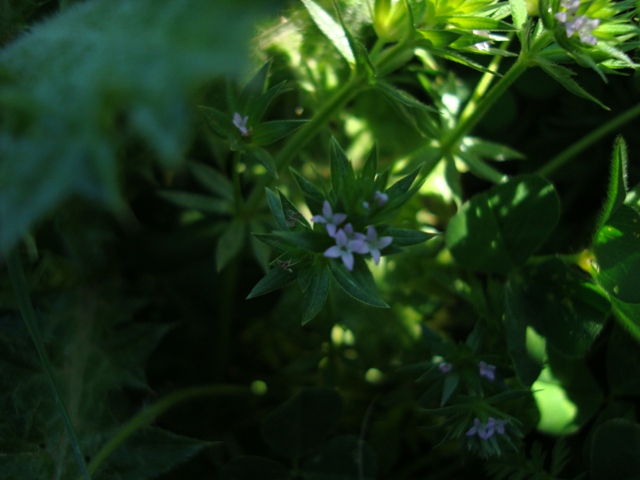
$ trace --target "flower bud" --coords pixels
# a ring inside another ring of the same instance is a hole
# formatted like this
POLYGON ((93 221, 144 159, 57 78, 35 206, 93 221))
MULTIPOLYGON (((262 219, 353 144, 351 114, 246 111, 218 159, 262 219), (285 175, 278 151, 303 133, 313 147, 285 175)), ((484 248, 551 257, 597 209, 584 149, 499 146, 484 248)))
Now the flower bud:
POLYGON ((373 23, 374 29, 379 38, 389 42, 399 41, 409 34, 410 25, 407 10, 407 6, 404 0, 375 0, 374 13, 374 21, 373 23))

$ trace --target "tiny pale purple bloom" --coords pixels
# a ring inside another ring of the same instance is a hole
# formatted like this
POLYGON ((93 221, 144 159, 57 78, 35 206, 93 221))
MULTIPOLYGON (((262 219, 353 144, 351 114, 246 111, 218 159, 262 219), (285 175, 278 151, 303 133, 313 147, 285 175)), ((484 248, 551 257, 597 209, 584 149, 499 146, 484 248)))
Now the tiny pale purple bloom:
POLYGON ((374 199, 377 203, 379 207, 383 207, 388 201, 388 195, 379 191, 376 191, 374 195, 374 199))
POLYGON ((335 234, 336 245, 330 247, 324 252, 324 256, 330 258, 340 258, 347 269, 351 271, 354 265, 354 261, 353 252, 360 246, 361 240, 355 239, 349 239, 347 233, 342 229, 338 229, 335 234))
POLYGON ((480 375, 492 381, 495 379, 495 374, 496 366, 487 363, 483 361, 480 361, 478 365, 479 367, 479 371, 480 375))
POLYGON ((453 369, 453 365, 447 362, 443 362, 438 365, 438 368, 441 373, 447 373, 451 371, 453 369))
POLYGON ((317 215, 313 216, 311 220, 315 223, 325 223, 327 231, 330 236, 335 238, 337 226, 346 220, 347 215, 343 213, 333 213, 332 208, 329 202, 326 199, 323 204, 322 215, 317 215))
POLYGON ((477 418, 474 419, 474 423, 472 427, 466 432, 465 436, 472 436, 476 434, 483 440, 487 440, 496 433, 500 435, 505 435, 505 425, 508 423, 507 420, 495 420, 494 418, 490 417, 485 425, 477 418))
POLYGON ((574 14, 576 13, 580 5, 580 0, 562 0, 561 2, 561 6, 568 10, 569 13, 574 14))
POLYGON ((240 131, 242 135, 247 135, 249 132, 246 126, 248 120, 248 116, 243 117, 237 112, 235 112, 233 118, 233 123, 236 128, 240 131))
POLYGON ((378 238, 377 233, 374 227, 370 225, 367 230, 367 235, 357 234, 355 235, 360 235, 360 239, 364 241, 361 247, 357 252, 363 254, 370 253, 374 260, 375 266, 379 264, 381 253, 380 251, 392 243, 394 237, 388 236, 378 238))

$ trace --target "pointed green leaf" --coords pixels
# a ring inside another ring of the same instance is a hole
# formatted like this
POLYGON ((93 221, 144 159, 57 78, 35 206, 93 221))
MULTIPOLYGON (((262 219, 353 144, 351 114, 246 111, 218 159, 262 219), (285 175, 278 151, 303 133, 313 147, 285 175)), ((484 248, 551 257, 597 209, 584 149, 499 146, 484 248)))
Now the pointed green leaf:
POLYGON ((511 16, 513 20, 514 26, 520 31, 527 20, 528 16, 526 6, 526 0, 508 0, 511 8, 511 16))
POLYGON ((271 144, 283 138, 302 126, 308 121, 305 120, 284 120, 280 121, 274 121, 257 124, 253 129, 253 133, 251 137, 251 144, 258 146, 262 146, 271 144))
POLYGON ((375 69, 368 55, 367 50, 360 42, 356 40, 343 18, 340 7, 337 0, 332 0, 338 19, 340 25, 348 42, 349 47, 354 57, 357 70, 361 72, 366 73, 368 78, 373 78, 375 75, 375 69))
POLYGON ((427 50, 445 47, 460 38, 462 34, 460 33, 444 30, 438 30, 418 29, 417 31, 424 41, 419 43, 424 43, 427 50))
POLYGON ((515 30, 513 26, 505 22, 488 17, 472 16, 449 16, 447 19, 447 23, 456 27, 470 31, 475 30, 506 31, 510 31, 515 30))
POLYGON ((234 219, 225 229, 219 239, 216 248, 216 263, 218 272, 222 270, 242 249, 244 245, 246 233, 246 222, 240 220, 234 219))
POLYGON ((384 308, 390 307, 380 298, 372 276, 364 260, 360 257, 356 257, 354 263, 354 267, 353 271, 349 271, 340 261, 336 260, 329 261, 330 270, 339 285, 344 289, 347 294, 364 303, 375 307, 384 308))
POLYGON ((330 161, 331 171, 331 182, 334 194, 346 205, 351 205, 350 201, 355 192, 356 181, 354 172, 351 164, 341 147, 338 143, 336 139, 332 137, 331 146, 331 157, 330 161))
POLYGON ((377 172, 378 152, 377 147, 374 145, 369 154, 362 169, 359 180, 365 193, 365 195, 370 194, 373 192, 375 177, 377 172))
POLYGON ((261 120, 259 118, 255 118, 256 114, 255 107, 260 103, 260 99, 266 91, 267 79, 271 63, 271 61, 268 61, 261 67, 243 89, 238 100, 237 107, 241 116, 249 116, 253 126, 261 120))
POLYGON ((587 92, 574 80, 570 77, 575 74, 569 69, 553 63, 541 57, 537 57, 535 63, 570 92, 578 96, 589 100, 597 104, 606 110, 610 110, 609 108, 587 92))
POLYGON ((289 231, 290 229, 287 223, 283 210, 281 201, 279 197, 272 191, 268 188, 265 188, 268 204, 274 218, 276 222, 281 229, 285 231, 289 231))
POLYGON ((321 191, 312 183, 305 178, 294 169, 290 167, 290 171, 299 187, 311 212, 319 214, 321 213, 323 204, 325 198, 321 191))
POLYGON ((635 304, 640 303, 640 244, 640 215, 633 209, 623 204, 619 206, 603 227, 596 233, 592 247, 596 260, 596 269, 595 278, 597 283, 611 296, 616 298, 622 302, 635 304))
MULTIPOLYGON (((269 271, 269 260, 271 256, 271 249, 253 235, 250 235, 249 239, 252 253, 254 258, 265 274, 269 271)), ((266 231, 265 225, 260 220, 249 220, 249 228, 252 233, 265 233, 266 231)))
POLYGON ((292 282, 296 278, 296 274, 280 267, 276 266, 269 271, 254 287, 246 298, 249 299, 257 297, 279 289, 292 282))
POLYGON ((320 442, 336 429, 342 416, 343 406, 341 397, 334 389, 324 388, 306 388, 271 413, 262 423, 261 432, 264 439, 272 448, 285 457, 292 459, 298 458, 320 442))
POLYGON ((486 73, 499 77, 501 75, 472 60, 459 53, 459 52, 450 48, 434 48, 429 51, 432 53, 448 60, 459 63, 473 69, 481 72, 486 73))
POLYGON ((627 185, 626 178, 628 158, 627 153, 626 143, 620 135, 615 141, 610 169, 610 177, 604 206, 601 213, 596 232, 602 228, 615 212, 619 206, 624 203, 627 193, 627 185))
POLYGON ((302 227, 311 228, 311 225, 305 217, 297 208, 282 192, 278 190, 279 195, 282 206, 282 209, 290 230, 294 230, 298 227, 302 227))
POLYGON ((402 247, 405 246, 409 246, 418 244, 428 240, 440 234, 439 232, 425 232, 417 230, 394 228, 388 228, 381 233, 381 235, 393 237, 393 245, 402 247))
POLYGON ((354 64, 356 63, 354 54, 350 46, 349 41, 345 32, 341 25, 334 20, 326 11, 312 0, 301 0, 309 12, 314 22, 324 34, 332 43, 349 64, 354 64))
POLYGON ((212 193, 216 194, 225 199, 231 201, 235 201, 233 184, 231 182, 225 175, 205 164, 198 162, 190 161, 186 163, 189 170, 193 176, 202 186, 206 188, 212 193))
POLYGON ((456 158, 460 159, 469 169, 469 171, 479 178, 495 183, 500 183, 508 177, 506 175, 495 169, 475 155, 468 152, 460 151, 456 153, 456 158))
POLYGON ((214 134, 224 139, 228 139, 231 135, 235 135, 238 129, 233 125, 232 118, 226 113, 214 108, 205 106, 199 106, 199 109, 203 116, 207 125, 214 134))
POLYGON ((278 178, 278 174, 277 169, 275 162, 273 158, 269 152, 263 148, 255 146, 249 146, 247 149, 247 153, 259 163, 264 166, 268 174, 274 178, 278 178))
POLYGON ((408 107, 421 109, 430 112, 438 113, 438 110, 432 107, 428 106, 421 102, 416 98, 405 91, 396 88, 389 83, 383 80, 377 80, 375 83, 375 88, 379 91, 393 103, 398 102, 408 107))
POLYGON ((559 200, 552 185, 541 177, 530 175, 515 178, 506 183, 497 185, 487 191, 475 196, 463 206, 451 220, 446 231, 445 239, 447 246, 458 263, 465 267, 487 272, 506 273, 524 264, 555 226, 559 217, 559 200))
POLYGON ((462 151, 466 151, 479 157, 497 161, 502 161, 514 159, 522 159, 526 158, 523 154, 509 147, 508 146, 474 137, 465 137, 460 147, 462 151))
POLYGON ((324 305, 327 299, 329 288, 329 271, 324 263, 319 263, 313 270, 309 284, 305 291, 303 303, 303 308, 302 325, 306 324, 316 316, 324 305))
POLYGON ((233 214, 235 207, 230 201, 204 195, 187 192, 173 191, 159 191, 156 195, 169 201, 174 204, 182 207, 208 213, 214 213, 227 216, 233 214))
POLYGON ((286 244, 295 247, 314 252, 324 252, 326 249, 335 244, 335 240, 325 234, 314 231, 292 232, 281 232, 277 231, 271 234, 286 244))

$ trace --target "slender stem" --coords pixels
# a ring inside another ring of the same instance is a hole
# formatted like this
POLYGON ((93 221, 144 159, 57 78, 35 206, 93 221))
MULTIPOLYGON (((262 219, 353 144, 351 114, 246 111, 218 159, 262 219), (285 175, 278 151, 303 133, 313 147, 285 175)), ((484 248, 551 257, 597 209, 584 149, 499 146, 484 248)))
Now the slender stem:
MULTIPOLYGON (((460 116, 461 120, 463 120, 472 115, 476 108, 478 103, 485 94, 495 78, 501 62, 504 57, 498 55, 493 58, 488 67, 489 72, 485 72, 478 83, 471 97, 460 116)), ((511 41, 511 38, 501 44, 500 49, 506 49, 511 41)))
POLYGON ((7 258, 7 265, 9 274, 23 319, 34 344, 49 383, 53 391, 54 398, 65 427, 73 452, 81 472, 81 478, 87 480, 91 478, 89 474, 76 436, 55 379, 52 366, 45 349, 41 331, 37 322, 36 315, 32 305, 21 262, 18 251, 14 250, 7 258))
POLYGON ((550 160, 550 161, 538 170, 538 174, 544 176, 548 176, 564 165, 578 154, 610 133, 636 117, 640 114, 640 104, 637 104, 594 130, 583 138, 573 144, 550 160))
POLYGON ((455 146, 462 138, 468 134, 475 125, 488 111, 501 96, 511 85, 528 67, 528 57, 521 55, 518 59, 506 73, 477 105, 474 110, 461 120, 448 136, 443 139, 441 146, 441 151, 443 156, 451 153, 455 146))
POLYGON ((89 465, 89 471, 93 474, 117 448, 121 446, 129 437, 142 428, 148 425, 164 412, 173 407, 179 404, 199 397, 224 395, 233 396, 245 394, 250 392, 247 388, 229 385, 214 385, 208 386, 193 387, 170 394, 139 413, 122 426, 110 441, 109 440, 93 458, 89 465))

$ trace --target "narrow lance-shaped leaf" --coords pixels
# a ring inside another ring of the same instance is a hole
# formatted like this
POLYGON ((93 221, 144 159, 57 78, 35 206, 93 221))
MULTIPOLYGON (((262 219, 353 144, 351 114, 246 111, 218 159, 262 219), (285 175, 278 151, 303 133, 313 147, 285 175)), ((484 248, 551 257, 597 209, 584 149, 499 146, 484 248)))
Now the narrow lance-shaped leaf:
POLYGON ((202 186, 206 188, 212 193, 216 194, 225 199, 231 201, 235 201, 234 192, 234 187, 230 180, 220 172, 209 166, 199 162, 189 161, 191 162, 187 162, 187 167, 193 176, 202 186))
POLYGON ((278 225, 282 230, 286 231, 290 230, 285 217, 282 206, 280 198, 272 191, 268 188, 265 189, 267 196, 267 201, 270 209, 275 220, 278 225))
POLYGON ((290 171, 303 194, 306 202, 312 212, 319 214, 322 210, 323 203, 325 198, 321 191, 311 182, 300 174, 294 169, 290 167, 290 171))
POLYGON ((324 34, 332 43, 349 64, 355 64, 356 62, 354 54, 350 47, 348 39, 344 30, 324 9, 311 0, 301 0, 309 12, 314 22, 324 34))
POLYGON ((278 190, 278 192, 282 206, 282 210, 285 217, 288 225, 291 229, 295 229, 295 227, 300 225, 307 228, 312 228, 308 221, 304 216, 297 208, 282 192, 278 190))
POLYGON ((355 194, 354 190, 356 185, 355 177, 352 166, 341 147, 335 138, 332 138, 331 145, 331 182, 334 194, 346 205, 350 205, 351 197, 355 194))
POLYGON ((239 253, 244 245, 245 240, 246 222, 236 219, 230 222, 218 241, 216 248, 216 258, 217 270, 220 271, 239 253))
POLYGON ((324 263, 319 263, 313 270, 309 284, 304 294, 303 307, 302 325, 304 325, 314 318, 319 312, 325 303, 327 299, 329 288, 329 271, 324 263))
POLYGON ((246 298, 249 299, 257 297, 279 289, 283 287, 294 280, 296 277, 295 273, 291 272, 286 269, 276 266, 269 271, 254 287, 246 298))
POLYGON ((260 146, 269 145, 285 137, 306 123, 306 120, 284 120, 280 121, 276 121, 266 122, 258 124, 253 127, 253 133, 251 137, 251 142, 253 145, 260 146))
POLYGON ((364 303, 375 307, 384 308, 390 308, 380 297, 378 293, 372 276, 364 260, 356 256, 354 264, 354 268, 351 272, 341 263, 337 261, 330 261, 329 264, 331 272, 338 283, 345 291, 348 294, 354 298, 364 303))
MULTIPOLYGON (((242 116, 246 115, 255 116, 256 112, 254 111, 249 112, 249 109, 256 106, 259 102, 266 89, 267 82, 267 78, 271 63, 270 61, 265 63, 245 86, 242 91, 238 100, 237 108, 242 116)), ((256 122, 260 119, 251 118, 252 122, 256 122)))

